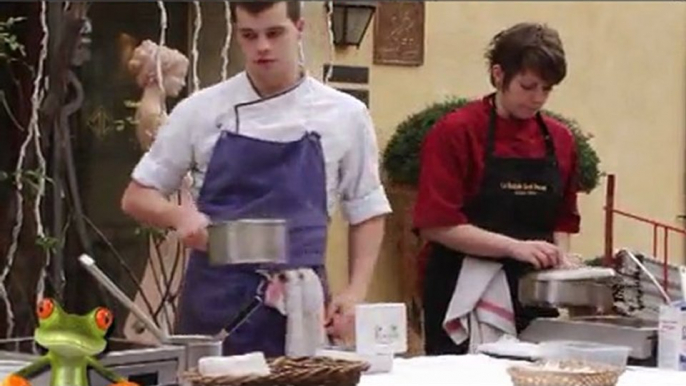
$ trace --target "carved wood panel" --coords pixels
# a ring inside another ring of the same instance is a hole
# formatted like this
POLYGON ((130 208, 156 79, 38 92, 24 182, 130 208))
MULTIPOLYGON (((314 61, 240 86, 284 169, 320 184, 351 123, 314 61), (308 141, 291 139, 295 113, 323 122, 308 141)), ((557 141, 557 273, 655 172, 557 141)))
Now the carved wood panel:
POLYGON ((424 55, 425 21, 425 6, 423 1, 383 1, 378 3, 374 25, 374 64, 414 66, 423 65, 424 55))

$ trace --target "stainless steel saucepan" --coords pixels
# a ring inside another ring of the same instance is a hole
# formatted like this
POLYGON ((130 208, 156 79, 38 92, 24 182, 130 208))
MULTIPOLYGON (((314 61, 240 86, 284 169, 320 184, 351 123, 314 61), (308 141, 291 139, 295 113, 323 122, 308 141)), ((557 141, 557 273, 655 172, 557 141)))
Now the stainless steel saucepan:
POLYGON ((209 242, 208 251, 209 262, 213 265, 225 265, 271 263, 282 264, 287 262, 288 239, 288 228, 286 220, 280 219, 240 219, 231 221, 215 222, 208 227, 209 242))

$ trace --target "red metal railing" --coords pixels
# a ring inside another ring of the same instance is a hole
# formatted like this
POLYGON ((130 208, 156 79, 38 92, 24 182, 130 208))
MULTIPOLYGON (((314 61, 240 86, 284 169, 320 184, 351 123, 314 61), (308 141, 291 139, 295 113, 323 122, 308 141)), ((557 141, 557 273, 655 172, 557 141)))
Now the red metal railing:
POLYGON ((669 282, 668 277, 669 241, 669 235, 671 231, 686 238, 686 229, 680 228, 653 220, 618 209, 615 204, 615 192, 616 184, 615 175, 610 174, 607 178, 605 213, 605 246, 604 261, 606 266, 610 266, 613 261, 614 233, 614 221, 615 215, 617 215, 650 225, 652 228, 652 256, 659 260, 658 248, 660 232, 662 232, 663 254, 662 258, 663 266, 663 289, 667 291, 669 282))

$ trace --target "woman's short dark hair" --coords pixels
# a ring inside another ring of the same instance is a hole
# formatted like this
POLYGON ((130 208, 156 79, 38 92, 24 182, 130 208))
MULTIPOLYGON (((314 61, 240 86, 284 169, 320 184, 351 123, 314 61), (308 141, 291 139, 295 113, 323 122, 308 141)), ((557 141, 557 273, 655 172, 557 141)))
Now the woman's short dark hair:
POLYGON ((236 9, 239 8, 243 9, 252 15, 256 15, 273 6, 281 2, 285 2, 287 7, 287 14, 290 20, 296 23, 301 17, 301 6, 300 1, 287 0, 285 1, 230 1, 231 22, 236 23, 236 9))
MULTIPOLYGON (((489 71, 496 64, 502 68, 504 73, 504 82, 502 86, 506 88, 514 76, 519 73, 527 70, 535 73, 552 86, 560 83, 566 76, 567 67, 563 45, 557 31, 545 25, 536 23, 520 23, 498 33, 491 41, 486 54, 486 58, 489 63, 489 71)), ((491 84, 495 86, 492 72, 490 78, 491 84)))

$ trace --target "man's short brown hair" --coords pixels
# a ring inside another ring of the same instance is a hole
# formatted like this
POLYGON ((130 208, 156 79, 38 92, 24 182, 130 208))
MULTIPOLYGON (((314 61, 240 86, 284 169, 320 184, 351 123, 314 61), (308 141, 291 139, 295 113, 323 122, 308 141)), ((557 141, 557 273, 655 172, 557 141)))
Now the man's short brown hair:
MULTIPOLYGON (((557 31, 543 24, 531 23, 519 23, 495 35, 490 44, 485 57, 489 63, 489 69, 498 64, 504 71, 504 82, 502 86, 506 88, 514 76, 519 73, 528 70, 534 72, 550 85, 557 85, 565 78, 567 69, 565 54, 561 40, 557 31)), ((495 86, 492 73, 490 83, 495 86)))
POLYGON ((296 22, 301 19, 301 6, 300 1, 287 0, 277 1, 246 1, 230 1, 231 22, 236 23, 236 9, 240 8, 253 15, 256 15, 273 6, 281 2, 285 2, 287 7, 287 15, 291 21, 296 22))

